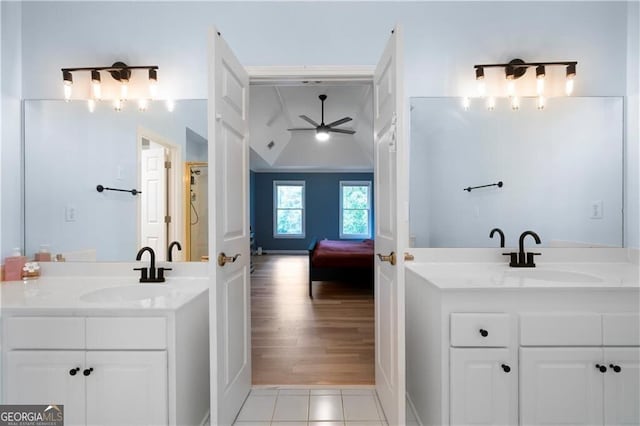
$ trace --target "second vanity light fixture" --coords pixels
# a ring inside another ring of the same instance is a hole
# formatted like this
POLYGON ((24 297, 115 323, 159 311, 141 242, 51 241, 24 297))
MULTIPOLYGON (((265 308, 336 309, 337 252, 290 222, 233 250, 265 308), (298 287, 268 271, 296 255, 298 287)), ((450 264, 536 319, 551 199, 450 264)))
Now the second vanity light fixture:
MULTIPOLYGON (((565 92, 568 97, 572 94, 574 86, 574 80, 576 73, 577 61, 541 62, 526 62, 521 59, 513 59, 509 63, 493 64, 484 64, 474 65, 476 79, 478 83, 478 92, 481 97, 486 97, 485 72, 485 68, 503 68, 507 87, 507 93, 511 101, 511 108, 518 111, 520 104, 519 99, 515 91, 515 80, 524 76, 529 68, 535 68, 536 78, 537 108, 541 110, 545 107, 544 89, 547 67, 561 66, 566 67, 566 71, 565 92)), ((495 99, 492 95, 487 98, 487 108, 492 111, 495 107, 495 99)), ((465 109, 469 109, 469 102, 467 97, 462 103, 465 109)))
MULTIPOLYGON (((102 100, 101 71, 108 72, 112 78, 120 83, 120 96, 115 98, 112 103, 116 112, 121 110, 124 102, 128 100, 129 94, 129 86, 132 70, 148 70, 149 99, 156 99, 158 91, 158 78, 157 74, 159 67, 155 65, 134 66, 130 66, 123 62, 116 62, 110 66, 100 67, 90 67, 62 68, 64 88, 64 97, 67 102, 71 100, 73 81, 73 73, 84 72, 90 72, 91 76, 91 97, 88 101, 88 107, 91 112, 95 109, 96 101, 102 100)), ((138 102, 140 111, 146 111, 148 104, 148 99, 142 98, 138 102)), ((170 99, 167 105, 170 110, 173 110, 169 105, 170 99)))

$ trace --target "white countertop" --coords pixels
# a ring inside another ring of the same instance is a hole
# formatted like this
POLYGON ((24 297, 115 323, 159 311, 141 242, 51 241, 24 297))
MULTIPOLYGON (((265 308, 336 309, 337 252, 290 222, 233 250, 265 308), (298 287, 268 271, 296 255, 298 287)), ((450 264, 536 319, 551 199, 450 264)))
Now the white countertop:
POLYGON ((157 286, 166 290, 160 291, 161 294, 138 300, 98 301, 87 301, 85 296, 92 292, 114 287, 128 287, 140 285, 137 278, 130 277, 108 276, 95 277, 81 276, 59 277, 41 277, 34 280, 5 282, 1 283, 0 306, 2 313, 21 312, 28 310, 36 310, 40 313, 53 313, 63 310, 68 313, 91 314, 118 314, 125 313, 140 315, 146 315, 177 310, 208 289, 208 279, 203 277, 168 277, 165 283, 143 284, 147 286, 157 286))
POLYGON ((537 263, 535 268, 510 268, 507 263, 475 262, 406 262, 406 269, 415 273, 426 280, 430 284, 441 289, 490 289, 513 288, 535 288, 558 289, 602 288, 611 289, 615 288, 640 289, 639 266, 635 264, 626 262, 585 262, 557 263, 553 262, 545 263, 541 262, 537 263))

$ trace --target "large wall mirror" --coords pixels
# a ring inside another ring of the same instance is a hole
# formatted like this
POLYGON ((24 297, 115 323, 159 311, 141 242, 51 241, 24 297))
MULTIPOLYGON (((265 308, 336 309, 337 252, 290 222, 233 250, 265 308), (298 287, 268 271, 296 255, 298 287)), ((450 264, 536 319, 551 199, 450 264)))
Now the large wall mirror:
POLYGON ((474 100, 468 110, 464 109, 460 98, 411 98, 410 193, 410 233, 415 247, 497 247, 500 239, 491 240, 488 235, 494 227, 501 228, 506 235, 506 247, 517 246, 519 235, 526 230, 534 230, 541 236, 543 246, 578 247, 623 246, 623 100, 618 97, 564 97, 549 99, 543 110, 537 110, 535 97, 522 99, 519 111, 512 110, 507 100, 498 101, 493 111, 488 110, 481 100, 474 100), (502 186, 489 186, 468 191, 464 188, 496 184, 500 182, 502 186))
POLYGON ((171 112, 164 101, 150 102, 146 110, 140 111, 136 102, 126 102, 121 111, 115 111, 109 102, 100 102, 92 113, 84 102, 29 100, 24 102, 25 216, 25 249, 28 256, 43 249, 62 254, 66 261, 133 261, 142 245, 154 248, 158 260, 166 260, 168 244, 178 240, 183 250, 173 252, 173 260, 200 261, 208 254, 207 148, 207 100, 183 100, 175 102, 171 112), (98 185, 111 189, 136 190, 136 194, 108 189, 98 192, 98 185))

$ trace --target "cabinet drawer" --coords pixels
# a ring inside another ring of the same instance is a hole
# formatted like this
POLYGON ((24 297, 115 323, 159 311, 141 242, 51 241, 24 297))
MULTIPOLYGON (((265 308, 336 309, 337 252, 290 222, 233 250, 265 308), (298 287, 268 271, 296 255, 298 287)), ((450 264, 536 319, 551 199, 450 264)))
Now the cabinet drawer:
POLYGON ((521 346, 602 346, 602 336, 601 315, 592 313, 572 313, 570 314, 521 314, 520 319, 521 333, 521 346))
POLYGON ((603 344, 613 346, 640 346, 640 314, 632 313, 627 313, 623 314, 603 314, 603 344))
POLYGON ((509 346, 510 325, 510 318, 509 314, 501 313, 451 313, 451 345, 455 347, 505 347, 509 346))
POLYGON ((85 322, 84 318, 51 317, 9 317, 5 319, 6 323, 5 328, 7 349, 84 349, 85 345, 85 322))
POLYGON ((93 349, 165 349, 167 346, 167 327, 165 318, 138 318, 100 317, 91 317, 86 319, 86 348, 90 350, 93 349))

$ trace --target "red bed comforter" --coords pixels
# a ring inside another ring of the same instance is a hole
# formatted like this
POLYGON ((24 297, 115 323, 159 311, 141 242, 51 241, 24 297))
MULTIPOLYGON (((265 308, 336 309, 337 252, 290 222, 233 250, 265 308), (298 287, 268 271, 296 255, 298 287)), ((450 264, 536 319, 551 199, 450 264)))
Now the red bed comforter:
POLYGON ((369 268, 373 267, 374 261, 374 240, 354 241, 320 240, 317 243, 312 256, 312 262, 315 267, 356 267, 369 268))

